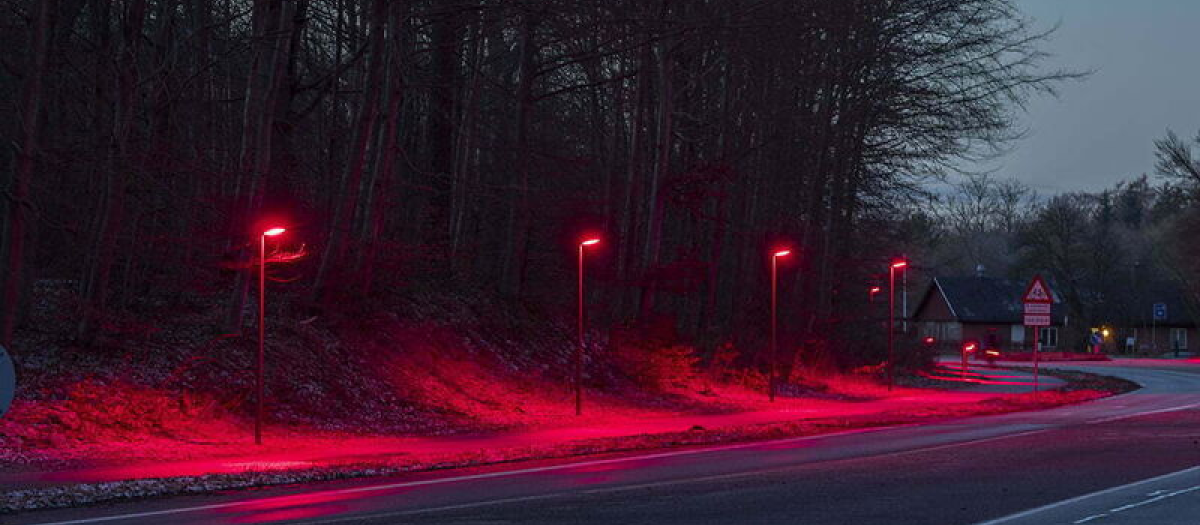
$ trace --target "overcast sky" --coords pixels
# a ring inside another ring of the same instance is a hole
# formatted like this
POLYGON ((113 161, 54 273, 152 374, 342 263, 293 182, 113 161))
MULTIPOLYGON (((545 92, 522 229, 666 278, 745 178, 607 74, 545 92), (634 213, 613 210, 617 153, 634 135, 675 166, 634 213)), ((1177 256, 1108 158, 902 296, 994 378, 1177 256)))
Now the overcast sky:
POLYGON ((1014 144, 1012 152, 986 164, 985 168, 999 168, 995 175, 1020 179, 1044 194, 1083 190, 1098 190, 1146 172, 1153 175, 1153 141, 1163 136, 1169 127, 1189 139, 1200 129, 1200 21, 1200 0, 1014 0, 1042 29, 1061 22, 1061 26, 1044 48, 1054 55, 1049 66, 1096 71, 1089 79, 1064 85, 1058 99, 1047 97, 1033 101, 1023 121, 1029 129, 1028 137, 1014 144))

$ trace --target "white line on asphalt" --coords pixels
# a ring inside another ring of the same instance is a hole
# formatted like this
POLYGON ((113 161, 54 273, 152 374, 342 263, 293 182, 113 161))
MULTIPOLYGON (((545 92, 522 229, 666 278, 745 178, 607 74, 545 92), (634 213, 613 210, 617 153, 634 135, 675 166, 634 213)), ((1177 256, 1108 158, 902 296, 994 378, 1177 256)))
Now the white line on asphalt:
MULTIPOLYGON (((306 525, 330 525, 340 523, 355 522, 468 509, 531 501, 538 501, 573 496, 606 494, 629 491, 734 479, 787 471, 809 464, 798 464, 753 471, 714 475, 629 485, 625 485, 556 493, 497 499, 435 507, 350 516, 325 520, 302 522, 306 525)), ((830 461, 840 461, 869 458, 873 459, 891 457, 971 445, 1004 439, 1020 437, 1046 432, 1048 429, 1035 430, 971 441, 966 441, 923 448, 830 461)))
POLYGON ((1088 421, 1085 423, 1090 424, 1097 424, 1110 422, 1135 417, 1150 415, 1173 412, 1191 409, 1192 408, 1200 407, 1200 402, 1177 407, 1167 408, 1149 411, 1134 413, 1135 414, 1122 415, 1088 421))
MULTIPOLYGON (((334 495, 358 493, 486 479, 583 467, 690 455, 792 443, 857 434, 861 434, 912 427, 918 424, 907 424, 894 426, 857 429, 834 433, 758 442, 743 443, 698 449, 681 450, 642 455, 559 464, 547 466, 434 479, 430 480, 413 481, 325 491, 319 493, 334 495)), ((226 509, 253 504, 259 499, 159 510, 100 517, 41 523, 34 525, 76 525, 180 514, 200 511, 226 509)))
POLYGON ((1165 480, 1177 476, 1181 476, 1200 471, 1200 465, 1182 470, 1154 477, 1123 485, 1113 487, 1075 497, 1027 510, 999 518, 975 524, 976 525, 998 525, 1011 522, 1018 519, 1023 518, 1076 503, 1122 490, 1165 480))
POLYGON ((1185 494, 1200 490, 1200 485, 1163 493, 1165 491, 1156 491, 1152 493, 1150 498, 1139 502, 1128 504, 1115 508, 1077 520, 1073 523, 1077 525, 1098 519, 1153 503, 1183 494, 1185 494))
MULTIPOLYGON (((610 464, 699 454, 800 442, 858 434, 863 434, 919 426, 914 424, 900 426, 850 430, 836 433, 760 442, 745 443, 700 449, 675 451, 635 456, 578 462, 522 469, 417 481, 404 482, 318 492, 330 495, 351 494, 486 479, 610 464)), ((186 507, 91 518, 41 523, 35 525, 78 525, 182 514, 201 511, 231 509, 252 504, 260 500, 255 499, 224 503, 186 507)), ((1047 431, 1047 428, 992 437, 981 440, 973 440, 876 455, 868 457, 884 457, 936 450, 1009 438, 1019 437, 1047 431)), ((503 503, 507 500, 496 500, 467 504, 463 507, 503 503)), ((521 498, 513 501, 522 501, 526 499, 543 499, 557 495, 521 498)), ((747 473, 729 474, 721 476, 755 475, 762 471, 747 473)), ((420 509, 406 512, 425 512, 437 509, 420 509)), ((676 480, 684 482, 696 480, 676 480)))

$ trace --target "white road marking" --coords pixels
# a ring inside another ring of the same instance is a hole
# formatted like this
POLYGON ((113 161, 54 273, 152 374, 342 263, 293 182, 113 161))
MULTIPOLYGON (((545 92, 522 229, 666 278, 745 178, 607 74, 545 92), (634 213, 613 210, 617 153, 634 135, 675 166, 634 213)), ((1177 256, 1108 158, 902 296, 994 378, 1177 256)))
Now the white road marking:
POLYGON ((1115 421, 1135 417, 1180 411, 1200 407, 1200 402, 1192 404, 1181 406, 1154 410, 1115 416, 1088 421, 1086 424, 1097 424, 1115 421))
POLYGON ((1119 486, 1112 487, 1027 510, 999 518, 975 524, 976 525, 998 525, 1011 522, 1015 520, 1027 517, 1097 497, 1113 493, 1122 490, 1161 481, 1178 476, 1182 476, 1200 471, 1200 465, 1182 470, 1119 486))
POLYGON ((1097 519, 1099 519, 1131 509, 1139 507, 1179 495, 1189 493, 1200 489, 1200 485, 1169 492, 1161 491, 1154 491, 1157 493, 1162 493, 1148 499, 1135 503, 1124 505, 1104 512, 1089 516, 1073 522, 1075 524, 1080 524, 1097 519))
MULTIPOLYGON (((910 424, 890 427, 863 428, 834 433, 758 442, 752 442, 696 449, 681 450, 634 456, 569 463, 521 469, 416 481, 412 481, 318 492, 331 495, 351 494, 421 486, 434 485, 570 469, 575 468, 691 455, 740 449, 793 443, 856 434, 862 434, 911 427, 917 424, 910 424)), ((172 515, 201 511, 226 509, 253 504, 259 499, 167 509, 92 518, 40 523, 35 525, 75 525, 106 522, 148 517, 172 515)))
MULTIPOLYGON (((900 426, 853 430, 829 434, 723 446, 581 462, 471 475, 352 488, 317 492, 329 495, 351 494, 503 477, 617 463, 682 456, 763 446, 769 446, 857 434, 862 434, 918 426, 912 424, 900 426)), ((261 501, 256 499, 216 504, 177 508, 92 518, 42 523, 35 525, 77 525, 181 514, 212 510, 234 509, 261 501)), ((996 440, 1020 437, 1049 431, 1049 429, 1039 429, 976 440, 972 440, 861 457, 889 457, 977 444, 996 440)), ((754 475, 778 469, 764 470, 640 485, 636 488, 647 488, 652 486, 676 484, 754 475)), ((505 503, 511 501, 502 499, 457 505, 444 508, 448 510, 505 503)), ((566 496, 577 492, 530 496, 511 499, 512 502, 566 496)), ((440 508, 403 511, 396 515, 434 511, 440 508)), ((607 489, 591 489, 595 491, 609 491, 626 490, 634 485, 607 489)), ((364 519, 375 516, 360 516, 352 519, 364 519)), ((336 523, 341 520, 315 523, 336 523)), ((385 517, 393 514, 378 516, 385 517)))
MULTIPOLYGON (((489 500, 436 507, 351 516, 326 520, 302 522, 308 525, 325 525, 366 520, 372 520, 412 515, 427 514, 446 511, 461 510, 530 501, 535 501, 582 495, 594 495, 690 484, 741 478, 790 470, 803 465, 798 464, 753 471, 714 475, 629 485, 615 486, 566 492, 489 500)), ((842 459, 845 460, 890 457, 964 446, 1010 438, 1021 437, 1048 431, 1048 429, 1041 429, 971 441, 967 441, 875 455, 842 459)))

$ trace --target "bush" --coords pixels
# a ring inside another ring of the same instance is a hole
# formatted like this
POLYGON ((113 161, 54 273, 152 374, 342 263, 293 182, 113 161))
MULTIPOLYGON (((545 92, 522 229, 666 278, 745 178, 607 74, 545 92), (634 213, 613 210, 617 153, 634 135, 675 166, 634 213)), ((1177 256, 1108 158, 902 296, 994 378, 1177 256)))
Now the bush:
POLYGON ((632 344, 618 346, 617 361, 619 368, 640 384, 661 389, 670 388, 688 388, 697 377, 696 365, 699 359, 692 347, 680 345, 655 347, 632 344))

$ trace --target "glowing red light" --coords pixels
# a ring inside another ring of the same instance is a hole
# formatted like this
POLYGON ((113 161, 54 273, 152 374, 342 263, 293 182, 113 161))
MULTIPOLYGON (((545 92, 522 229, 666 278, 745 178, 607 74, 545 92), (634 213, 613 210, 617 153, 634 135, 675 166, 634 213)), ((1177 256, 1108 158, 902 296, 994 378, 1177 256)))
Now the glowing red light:
POLYGON ((976 348, 976 344, 972 343, 971 343, 964 345, 964 349, 967 351, 974 351, 976 348))
POLYGON ((870 288, 870 293, 877 293, 881 292, 881 287, 877 286, 874 286, 870 288))
POLYGON ((588 239, 581 242, 581 245, 594 245, 599 243, 601 239, 595 238, 591 238, 593 239, 588 239))
POLYGON ((909 262, 905 261, 898 261, 891 264, 892 268, 902 268, 907 266, 909 262))
POLYGON ((781 251, 776 251, 774 254, 775 257, 781 257, 789 255, 792 252, 789 250, 779 250, 781 251))
POLYGON ((924 342, 931 345, 935 342, 935 338, 930 336, 931 337, 926 337, 924 338, 924 342))
POLYGON ((276 227, 267 230, 263 232, 263 235, 268 236, 276 236, 281 234, 285 232, 286 228, 276 227))
POLYGON ((984 354, 991 356, 998 356, 1000 355, 999 351, 995 350, 987 350, 984 354))

